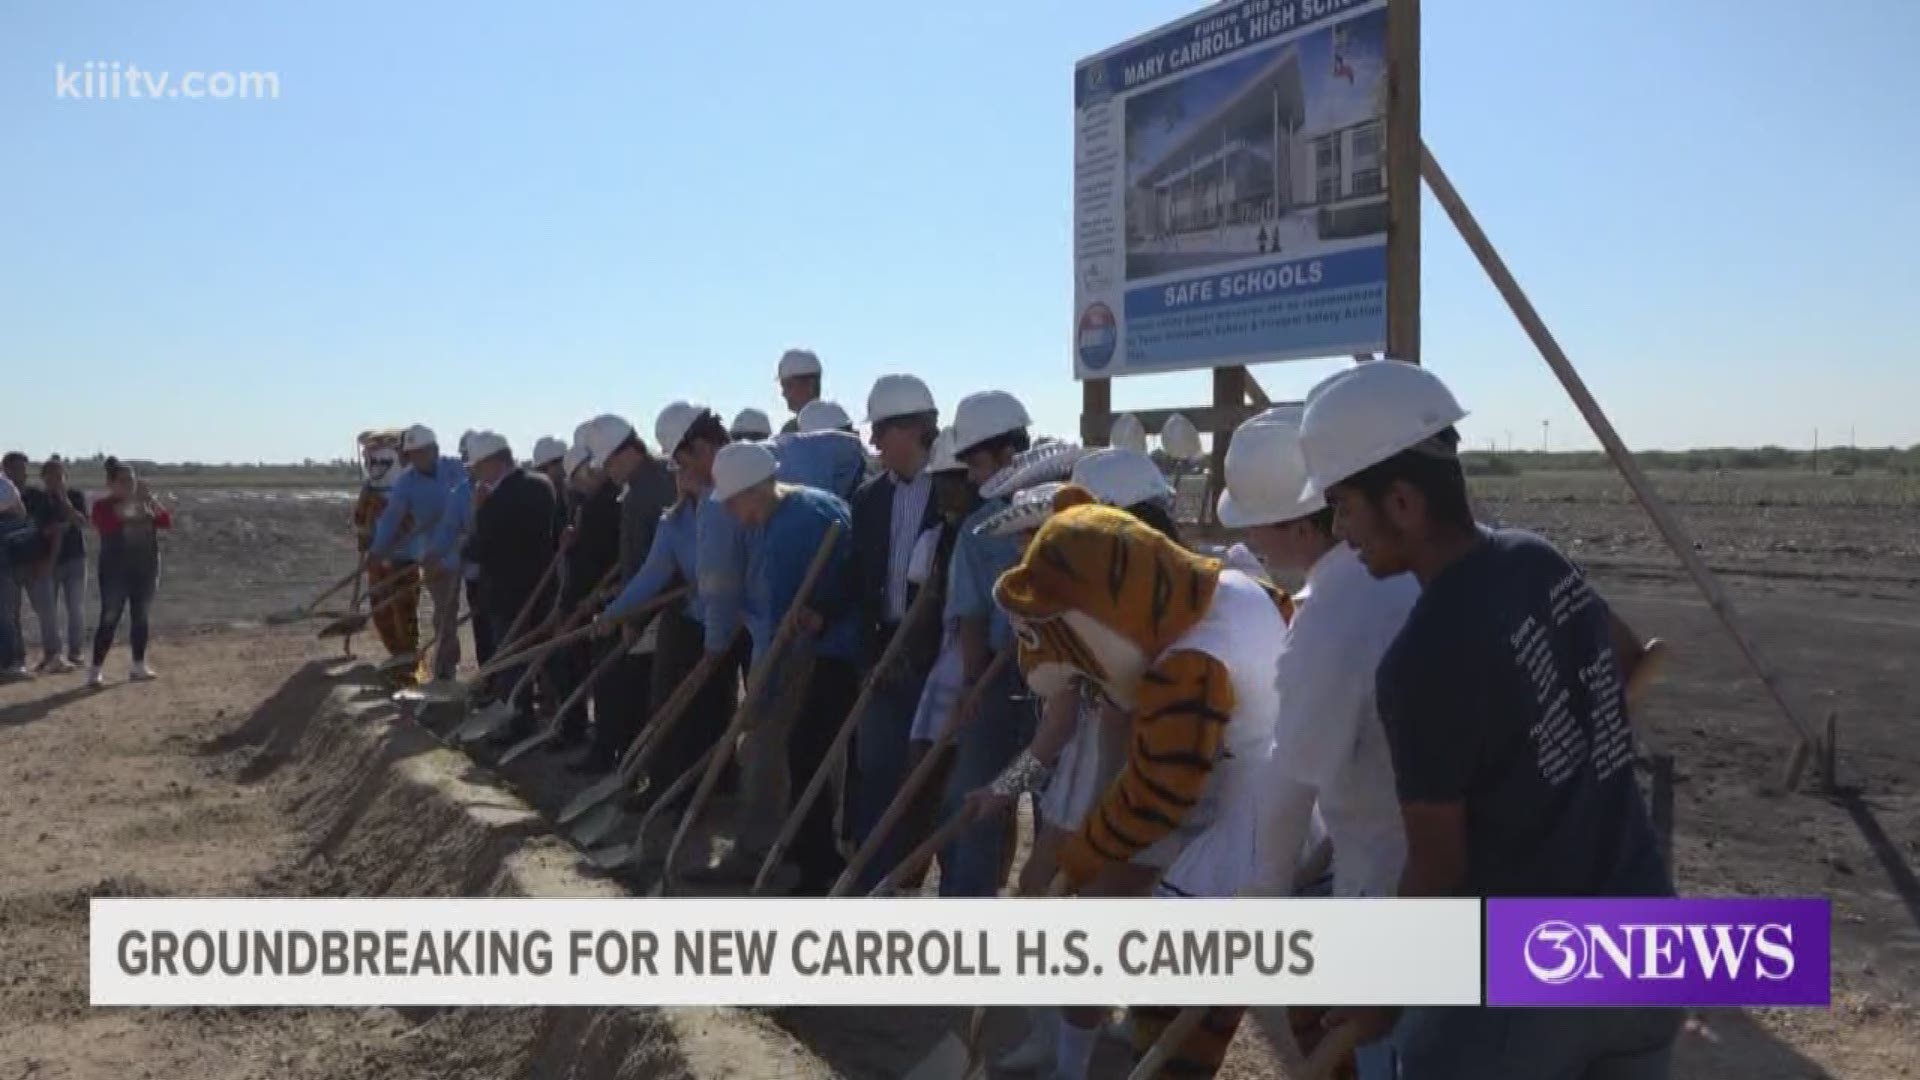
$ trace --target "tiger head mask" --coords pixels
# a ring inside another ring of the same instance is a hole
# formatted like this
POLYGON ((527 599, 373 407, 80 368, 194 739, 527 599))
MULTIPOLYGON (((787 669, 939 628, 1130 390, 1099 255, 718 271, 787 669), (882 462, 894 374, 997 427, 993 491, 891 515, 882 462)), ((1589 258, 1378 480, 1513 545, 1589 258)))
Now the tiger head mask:
POLYGON ((1221 568, 1219 561, 1195 555, 1121 509, 1098 505, 1084 487, 1068 486, 1055 495, 1055 512, 1039 530, 1019 563, 1000 577, 995 590, 996 602, 1008 612, 1017 637, 1019 665, 1029 686, 1043 697, 1064 689, 1077 674, 1100 688, 1118 706, 1132 708, 1140 678, 1157 657, 1202 618, 1211 602, 1221 568))

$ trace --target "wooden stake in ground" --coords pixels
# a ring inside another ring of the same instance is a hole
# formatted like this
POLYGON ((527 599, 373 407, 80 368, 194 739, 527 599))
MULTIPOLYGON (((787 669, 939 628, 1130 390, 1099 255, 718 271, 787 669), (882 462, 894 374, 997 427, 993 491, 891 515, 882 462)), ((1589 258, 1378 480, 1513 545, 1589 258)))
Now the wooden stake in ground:
MULTIPOLYGON (((891 802, 830 890, 829 898, 844 897, 850 893, 859 876, 911 808, 920 791, 937 771, 942 760, 956 739, 960 726, 950 720, 917 766, 905 779, 891 802)), ((998 679, 1013 659, 1013 650, 1007 649, 997 655, 966 696, 957 704, 953 715, 965 716, 975 708, 984 689, 998 679)), ((937 845, 928 853, 929 860, 938 849, 937 845)))
POLYGON ((766 652, 752 668, 741 704, 722 736, 719 751, 712 757, 668 848, 665 861, 665 877, 670 884, 674 879, 675 861, 681 846, 719 780, 725 766, 732 756, 734 741, 755 717, 758 700, 783 658, 789 643, 800 631, 800 615, 804 611, 841 535, 842 525, 837 520, 828 529, 766 652))
POLYGON ((860 717, 866 712, 876 688, 898 662, 912 633, 930 616, 937 613, 940 590, 929 585, 921 588, 877 662, 866 678, 861 691, 808 784, 794 804, 756 874, 750 895, 759 895, 802 824, 807 814, 842 758, 860 717))
MULTIPOLYGON (((1665 541, 1684 566, 1757 677, 1762 682, 1802 742, 1817 753, 1822 745, 1822 735, 1793 703, 1774 670, 1744 628, 1742 620, 1714 574, 1695 550, 1692 538, 1652 486, 1532 304, 1427 146, 1421 145, 1420 171, 1434 195, 1573 401, 1665 541)), ((1788 778, 1790 788, 1798 779, 1798 768, 1788 778)))

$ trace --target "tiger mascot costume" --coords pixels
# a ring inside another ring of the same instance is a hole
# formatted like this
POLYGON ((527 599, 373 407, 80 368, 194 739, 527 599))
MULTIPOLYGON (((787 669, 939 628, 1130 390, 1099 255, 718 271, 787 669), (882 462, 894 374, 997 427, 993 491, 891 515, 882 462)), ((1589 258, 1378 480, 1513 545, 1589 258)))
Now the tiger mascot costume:
MULTIPOLYGON (((373 621, 378 635, 391 656, 411 655, 418 647, 418 605, 422 579, 410 553, 416 545, 406 544, 390 559, 371 562, 366 570, 370 588, 369 603, 375 607, 373 621), (394 581, 375 591, 372 586, 398 574, 394 581), (377 606, 398 593, 400 597, 385 608, 377 606)), ((364 431, 358 437, 364 483, 351 516, 358 549, 363 558, 370 548, 375 524, 388 504, 390 490, 401 469, 401 432, 398 428, 364 431)), ((403 670, 396 678, 404 683, 412 678, 412 672, 403 670)))
MULTIPOLYGON (((1297 853, 1263 849, 1260 771, 1269 757, 1278 700, 1273 678, 1293 600, 1268 582, 1186 550, 1123 510, 1097 504, 1085 488, 1067 486, 1054 497, 1054 514, 1041 526, 1019 564, 999 578, 994 595, 1013 621, 1022 675, 1043 699, 1081 679, 1131 718, 1125 765, 1077 832, 1059 850, 1059 868, 1076 891, 1110 865, 1120 864, 1175 833, 1190 834, 1156 889, 1162 897, 1231 897, 1263 883, 1260 868, 1293 867, 1297 853)), ((1245 1008, 1214 1006, 1163 1068, 1166 1076, 1211 1077, 1223 1061, 1245 1008)), ((1179 1010, 1151 1006, 1132 1009, 1134 1053, 1142 1056, 1179 1010)))

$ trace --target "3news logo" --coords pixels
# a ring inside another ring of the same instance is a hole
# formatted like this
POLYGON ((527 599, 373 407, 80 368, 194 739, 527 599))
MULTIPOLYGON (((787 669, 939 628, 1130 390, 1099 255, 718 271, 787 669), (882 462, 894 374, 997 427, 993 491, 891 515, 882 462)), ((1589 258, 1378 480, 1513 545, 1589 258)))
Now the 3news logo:
POLYGON ((1657 1005, 1661 1006, 1778 1005, 1827 1006, 1830 1002, 1830 901, 1816 899, 1488 900, 1487 905, 1487 1004, 1498 1006, 1657 1005))

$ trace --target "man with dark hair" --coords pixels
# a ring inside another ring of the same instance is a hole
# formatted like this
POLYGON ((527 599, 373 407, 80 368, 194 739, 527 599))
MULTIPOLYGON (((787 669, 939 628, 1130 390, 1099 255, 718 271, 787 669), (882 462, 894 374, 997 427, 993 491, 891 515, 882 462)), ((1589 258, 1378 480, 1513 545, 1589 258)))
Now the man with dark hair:
POLYGON ((32 678, 25 665, 25 651, 19 624, 20 593, 14 582, 14 567, 21 561, 28 546, 38 540, 34 523, 27 513, 18 486, 0 470, 0 683, 32 678), (24 554, 15 556, 16 549, 24 554))
MULTIPOLYGON (((1385 360, 1363 363, 1322 383, 1308 398, 1299 441, 1309 480, 1303 494, 1321 493, 1335 512, 1337 527, 1375 579, 1413 574, 1423 590, 1376 672, 1376 695, 1394 769, 1407 846, 1398 892, 1404 896, 1671 897, 1673 887, 1634 777, 1624 689, 1638 655, 1620 653, 1620 626, 1577 568, 1546 541, 1527 532, 1484 528, 1472 516, 1453 425, 1466 415, 1438 378, 1417 366, 1385 360)), ((1650 1009, 1527 1010, 1415 1008, 1406 1011, 1392 1032, 1402 1076, 1422 1078, 1607 1076, 1621 1080, 1664 1078, 1681 1013, 1650 1009)), ((1393 1022, 1383 1010, 1357 1010, 1348 1017, 1372 1037, 1393 1022)))
MULTIPOLYGON (((1015 538, 985 535, 978 529, 985 520, 1008 505, 1005 499, 986 500, 963 524, 950 564, 945 615, 956 621, 964 674, 962 698, 986 675, 996 655, 1013 647, 1011 623, 992 597, 999 576, 1020 561, 1021 545, 1015 538)), ((992 684, 982 689, 970 714, 953 716, 949 723, 960 725, 954 760, 943 801, 942 818, 949 819, 963 808, 970 793, 993 782, 1032 738, 1037 718, 1016 664, 1008 663, 992 684)), ((1030 445, 1028 412, 1013 395, 998 390, 966 396, 957 406, 954 425, 956 454, 974 485, 984 484, 1030 445)), ((1011 854, 1013 816, 971 824, 941 855, 941 896, 989 897, 998 894, 1011 854)))
MULTIPOLYGON (((655 421, 656 440, 672 465, 677 497, 657 522, 647 551, 619 595, 605 609, 597 626, 602 637, 611 634, 617 620, 680 581, 694 587, 688 601, 662 613, 652 669, 651 710, 656 712, 707 652, 730 654, 693 698, 688 713, 653 756, 649 785, 662 791, 694 765, 723 729, 734 706, 737 667, 731 658, 741 624, 740 597, 745 562, 743 542, 733 521, 711 497, 713 456, 730 441, 724 427, 712 411, 691 402, 676 401, 663 408, 655 421)), ((609 474, 617 478, 631 466, 635 438, 629 430, 624 448, 606 457, 609 474)))
POLYGON ((74 670, 83 663, 81 652, 85 635, 83 608, 86 594, 87 550, 85 531, 89 526, 89 506, 83 493, 69 486, 65 463, 57 454, 42 464, 42 480, 52 505, 57 532, 53 541, 52 596, 56 634, 60 626, 60 614, 65 616, 65 652, 48 665, 54 670, 62 672, 74 670))
MULTIPOLYGON (((618 558, 622 579, 631 585, 648 559, 666 514, 677 497, 673 475, 663 461, 652 454, 631 424, 618 416, 604 415, 581 424, 575 431, 576 450, 581 452, 580 472, 598 472, 617 494, 618 558)), ((610 758, 616 762, 651 713, 653 686, 660 677, 662 646, 669 624, 682 617, 676 612, 662 612, 652 623, 628 627, 622 635, 599 638, 591 651, 596 663, 618 650, 625 654, 595 686, 593 700, 595 732, 593 749, 581 766, 591 772, 610 758), (653 626, 653 650, 644 653, 644 634, 653 626)))
MULTIPOLYGON (((939 650, 942 627, 936 611, 912 628, 902 624, 917 590, 909 582, 910 564, 922 534, 940 524, 939 508, 932 497, 933 478, 928 470, 930 451, 939 434, 938 411, 930 389, 913 375, 886 375, 877 380, 867 400, 871 439, 884 471, 858 488, 851 509, 863 668, 871 668, 899 632, 910 633, 901 662, 891 671, 878 673, 871 703, 860 718, 856 734, 850 821, 853 842, 862 844, 895 795, 906 773, 911 727, 925 680, 939 650)), ((904 833, 896 830, 895 838, 868 863, 859 886, 863 893, 889 871, 904 851, 904 833)))

